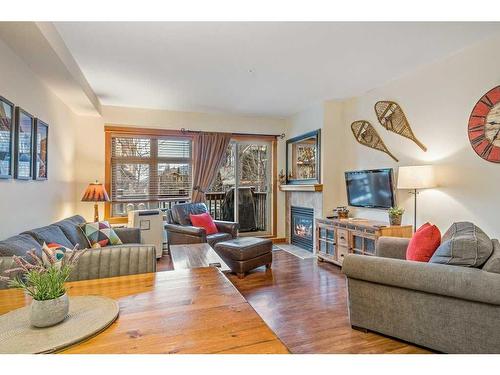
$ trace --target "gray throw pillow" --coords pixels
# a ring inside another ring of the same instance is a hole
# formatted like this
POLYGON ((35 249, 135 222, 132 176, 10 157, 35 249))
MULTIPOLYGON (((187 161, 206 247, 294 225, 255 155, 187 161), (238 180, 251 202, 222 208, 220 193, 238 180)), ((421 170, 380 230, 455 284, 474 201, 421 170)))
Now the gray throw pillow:
POLYGON ((482 270, 489 272, 498 273, 500 273, 500 244, 498 240, 492 240, 494 249, 492 254, 486 262, 483 267, 482 270))
POLYGON ((491 240, 480 228, 469 222, 459 222, 453 224, 444 235, 442 238, 441 244, 428 262, 469 267, 481 267, 489 258, 493 251, 493 244, 491 240))

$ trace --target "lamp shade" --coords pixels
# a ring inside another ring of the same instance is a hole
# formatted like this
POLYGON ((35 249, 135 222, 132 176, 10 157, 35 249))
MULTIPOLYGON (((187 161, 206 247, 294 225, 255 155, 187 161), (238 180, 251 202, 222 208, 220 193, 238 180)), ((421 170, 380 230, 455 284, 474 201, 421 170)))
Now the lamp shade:
POLYGON ((97 181, 94 183, 90 183, 84 193, 83 198, 82 196, 82 201, 86 201, 99 202, 109 201, 109 197, 105 188, 103 184, 97 182, 97 181))
POLYGON ((435 187, 436 185, 434 170, 433 166, 429 165, 423 166, 411 166, 399 167, 398 174, 397 189, 422 189, 435 187))

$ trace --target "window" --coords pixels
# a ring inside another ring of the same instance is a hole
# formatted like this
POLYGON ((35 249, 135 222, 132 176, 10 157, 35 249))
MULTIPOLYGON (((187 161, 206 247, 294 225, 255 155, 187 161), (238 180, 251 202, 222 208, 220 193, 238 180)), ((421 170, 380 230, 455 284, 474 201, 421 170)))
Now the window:
POLYGON ((139 209, 165 208, 172 202, 188 201, 191 195, 192 181, 192 173, 191 157, 192 143, 190 137, 132 134, 122 134, 112 132, 109 137, 110 159, 109 184, 111 204, 108 216, 115 217, 126 216, 129 210, 139 209))

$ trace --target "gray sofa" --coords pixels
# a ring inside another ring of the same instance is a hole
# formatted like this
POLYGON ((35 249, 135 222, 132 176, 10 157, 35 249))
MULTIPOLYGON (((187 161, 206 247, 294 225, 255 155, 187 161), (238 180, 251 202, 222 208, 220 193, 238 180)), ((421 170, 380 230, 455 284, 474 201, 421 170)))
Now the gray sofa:
POLYGON ((343 272, 347 275, 350 322, 353 328, 361 328, 381 333, 445 353, 500 353, 500 273, 490 272, 500 264, 500 243, 496 240, 491 240, 493 244, 493 252, 482 268, 465 267, 442 264, 404 261, 409 239, 381 237, 378 242, 375 257, 355 255, 348 255, 343 262, 343 272))
MULTIPOLYGON (((115 228, 117 235, 124 244, 88 250, 79 260, 70 277, 70 281, 85 280, 152 272, 156 272, 155 246, 141 244, 140 230, 136 228, 115 228)), ((49 243, 56 243, 72 249, 76 244, 81 248, 89 248, 89 244, 82 231, 78 228, 79 224, 85 223, 85 218, 76 215, 47 226, 30 230, 4 240, 0 242, 0 273, 13 266, 12 255, 25 256, 27 251, 32 250, 39 253, 44 242, 49 243)), ((0 281, 0 289, 6 288, 6 284, 0 281)))

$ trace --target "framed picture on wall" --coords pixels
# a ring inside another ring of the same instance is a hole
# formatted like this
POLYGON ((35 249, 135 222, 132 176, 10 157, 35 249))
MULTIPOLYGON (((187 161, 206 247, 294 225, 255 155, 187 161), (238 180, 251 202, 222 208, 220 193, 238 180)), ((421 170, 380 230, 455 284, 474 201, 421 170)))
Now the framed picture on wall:
POLYGON ((11 178, 13 175, 13 160, 14 138, 14 104, 0 96, 0 178, 11 178))
POLYGON ((36 180, 46 180, 48 176, 48 124, 37 118, 35 119, 34 136, 34 140, 33 144, 34 146, 33 169, 33 178, 36 180))
POLYGON ((33 172, 33 149, 34 127, 34 117, 30 114, 19 107, 16 108, 15 150, 15 156, 14 160, 15 168, 15 178, 27 180, 32 178, 33 172))

